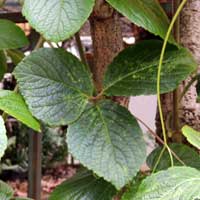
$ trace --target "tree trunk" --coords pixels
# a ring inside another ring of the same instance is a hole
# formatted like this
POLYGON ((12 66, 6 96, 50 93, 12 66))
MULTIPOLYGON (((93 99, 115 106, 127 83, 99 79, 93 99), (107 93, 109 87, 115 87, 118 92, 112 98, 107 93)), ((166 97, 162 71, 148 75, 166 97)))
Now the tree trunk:
MULTIPOLYGON (((119 16, 117 12, 112 8, 103 0, 96 0, 96 4, 94 8, 93 12, 90 18, 91 32, 93 44, 94 53, 93 58, 93 65, 91 68, 97 92, 100 92, 102 89, 102 83, 103 77, 107 67, 112 61, 115 56, 124 48, 122 34, 120 24, 119 16)), ((118 102, 122 105, 127 106, 129 101, 128 98, 120 97, 113 97, 113 100, 118 102)))
MULTIPOLYGON (((200 64, 200 25, 199 27, 200 21, 200 0, 188 0, 188 1, 183 10, 180 17, 180 24, 179 29, 180 43, 191 51, 199 64, 200 64)), ((180 129, 185 123, 200 131, 200 104, 197 103, 197 94, 195 84, 193 84, 183 98, 178 107, 179 111, 179 116, 178 116, 180 124, 180 129)), ((162 104, 164 116, 166 127, 168 133, 168 138, 171 138, 171 141, 176 142, 181 142, 180 138, 176 135, 181 133, 175 133, 173 125, 173 106, 174 102, 173 99, 173 95, 174 94, 170 93, 162 95, 162 104)), ((160 120, 157 112, 156 121, 156 126, 157 130, 156 131, 158 135, 162 135, 162 129, 161 131, 160 120)), ((179 95, 191 79, 191 76, 187 80, 183 81, 178 90, 179 95)))
MULTIPOLYGON (((90 18, 91 32, 93 44, 93 52, 94 50, 93 59, 93 65, 91 68, 92 73, 97 92, 100 92, 102 89, 102 85, 103 77, 108 66, 112 61, 115 56, 124 48, 122 34, 120 24, 119 16, 117 12, 112 8, 103 0, 97 0, 92 14, 90 18)), ((123 97, 113 97, 113 100, 119 103, 124 106, 128 106, 128 99, 123 97)), ((119 200, 119 197, 116 197, 115 200, 119 200)))

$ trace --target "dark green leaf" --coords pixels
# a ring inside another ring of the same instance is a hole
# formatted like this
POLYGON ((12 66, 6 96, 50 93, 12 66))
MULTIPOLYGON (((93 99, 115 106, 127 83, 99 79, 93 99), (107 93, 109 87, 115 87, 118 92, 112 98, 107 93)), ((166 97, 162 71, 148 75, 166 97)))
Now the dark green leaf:
POLYGON ((7 61, 6 56, 4 52, 0 50, 0 80, 2 80, 2 77, 3 79, 5 73, 7 69, 7 61))
MULTIPOLYGON (((166 35, 168 28, 169 24, 169 20, 166 15, 164 11, 160 5, 157 0, 122 0, 124 1, 118 0, 105 0, 109 3, 117 10, 125 16, 131 21, 137 25, 142 27, 152 33, 159 36, 164 39, 166 35)), ((169 40, 171 42, 175 43, 175 42, 172 36, 171 36, 169 40)))
POLYGON ((87 19, 92 11, 95 0, 67 0, 63 1, 57 0, 52 1, 46 0, 25 0, 23 8, 23 13, 29 22, 31 26, 35 28, 39 32, 48 40, 56 42, 69 38, 78 31, 87 19))
POLYGON ((143 181, 135 195, 133 193, 133 197, 129 199, 122 199, 125 200, 199 200, 200 198, 200 171, 197 170, 193 168, 187 167, 173 167, 165 171, 161 171, 148 177, 143 181))
POLYGON ((10 115, 14 117, 31 128, 37 131, 40 131, 40 125, 36 119, 34 119, 30 112, 21 95, 18 94, 14 92, 6 90, 0 90, 0 109, 4 111, 10 115))
MULTIPOLYGON (((194 150, 188 146, 183 144, 170 144, 169 146, 180 159, 185 163, 185 165, 195 168, 200 169, 200 155, 194 150)), ((147 161, 148 166, 149 166, 152 170, 155 165, 156 161, 157 161, 162 149, 162 147, 158 147, 148 156, 147 161)), ((157 171, 166 169, 170 167, 171 165, 169 154, 167 150, 166 149, 157 167, 157 171)), ((184 164, 181 164, 174 156, 174 166, 181 166, 184 164)))
POLYGON ((131 180, 135 176, 146 157, 145 146, 141 131, 136 121, 127 109, 110 101, 105 100, 93 105, 94 104, 89 104, 79 119, 73 124, 69 126, 68 134, 67 141, 68 139, 69 150, 82 164, 93 170, 96 174, 115 185, 119 189, 131 180))
MULTIPOLYGON (((197 131, 190 127, 186 125, 182 128, 183 135, 187 138, 188 142, 197 148, 200 149, 200 132, 197 131)), ((199 165, 200 167, 200 164, 199 165)))
POLYGON ((7 141, 6 129, 5 127, 3 118, 0 116, 0 161, 2 157, 3 156, 5 151, 7 147, 8 139, 7 141))
MULTIPOLYGON (((157 76, 158 64, 160 56, 162 45, 162 41, 156 40, 146 40, 148 41, 143 41, 137 44, 122 51, 114 60, 109 66, 104 79, 104 94, 111 96, 133 96, 149 94, 156 94, 156 88, 157 76)), ((189 51, 187 49, 183 48, 178 49, 178 48, 172 45, 168 45, 166 49, 161 75, 161 93, 165 93, 171 91, 176 88, 181 81, 187 78, 187 76, 196 70, 197 65, 189 51)))
POLYGON ((20 90, 33 115, 44 122, 50 125, 65 125, 70 123, 77 119, 83 111, 88 101, 88 97, 92 95, 93 91, 93 87, 92 82, 90 75, 83 64, 75 57, 71 54, 62 49, 46 49, 44 48, 34 52, 29 56, 24 59, 16 68, 14 72, 19 84, 20 90))
POLYGON ((0 19, 0 50, 14 49, 23 47, 27 45, 28 45, 29 42, 24 33, 19 27, 14 24, 16 23, 10 22, 12 21, 0 19))
POLYGON ((0 200, 10 200, 14 193, 11 187, 7 184, 1 181, 0 182, 0 200))
POLYGON ((75 176, 68 180, 64 182, 56 188, 50 196, 49 200, 112 200, 112 198, 116 193, 114 186, 100 178, 95 177, 92 173, 92 172, 85 170, 81 170, 83 171, 78 172, 75 176))

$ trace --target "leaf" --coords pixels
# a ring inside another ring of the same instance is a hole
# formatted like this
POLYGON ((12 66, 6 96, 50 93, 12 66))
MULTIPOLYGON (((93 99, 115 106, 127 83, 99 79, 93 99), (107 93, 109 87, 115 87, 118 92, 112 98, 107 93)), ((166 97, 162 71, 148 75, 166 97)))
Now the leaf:
POLYGON ((2 181, 0 181, 0 199, 3 200, 11 200, 9 199, 13 196, 14 192, 10 186, 2 181))
POLYGON ((148 177, 143 181, 135 195, 133 193, 133 197, 128 199, 122 199, 125 200, 179 200, 196 200, 200 199, 200 171, 197 170, 193 168, 187 167, 173 167, 165 171, 161 171, 148 177))
POLYGON ((0 50, 0 80, 2 80, 7 69, 7 61, 6 56, 4 52, 0 50))
POLYGON ((25 56, 21 51, 17 50, 7 50, 7 53, 8 55, 11 59, 14 65, 15 64, 16 65, 20 63, 25 56))
MULTIPOLYGON (((175 144, 169 144, 170 149, 184 162, 186 166, 188 166, 199 169, 200 171, 200 155, 194 150, 188 146, 183 144, 179 144, 173 143, 175 144)), ((158 147, 148 156, 147 161, 148 166, 149 166, 152 170, 155 165, 156 161, 157 161, 162 149, 162 147, 158 147)), ((171 165, 169 154, 167 150, 166 149, 157 167, 157 171, 166 169, 170 167, 171 165)), ((181 166, 184 164, 181 164, 174 156, 174 166, 181 166)))
POLYGON ((51 41, 58 42, 69 38, 77 32, 86 21, 92 11, 93 5, 94 7, 95 0, 64 0, 66 1, 56 0, 52 1, 46 0, 25 0, 23 8, 23 13, 29 22, 31 26, 43 35, 46 39, 51 41))
POLYGON ((107 100, 94 104, 89 104, 79 119, 73 124, 69 126, 67 141, 69 150, 76 159, 80 160, 80 162, 88 168, 93 170, 97 175, 112 183, 118 190, 122 187, 134 177, 143 163, 146 155, 145 146, 142 134, 137 122, 126 108, 107 100))
POLYGON ((188 142, 197 148, 200 149, 200 132, 197 131, 190 127, 186 125, 182 128, 182 131, 183 135, 187 138, 188 142))
MULTIPOLYGON (((124 1, 118 0, 105 0, 109 3, 118 11, 128 18, 130 21, 154 34, 159 36, 164 39, 166 35, 169 25, 169 20, 167 16, 157 0, 122 0, 124 1)), ((172 35, 171 36, 168 42, 175 43, 175 41, 172 35)))
POLYGON ((12 22, 8 20, 2 19, 0 19, 0 50, 14 49, 23 47, 29 44, 28 40, 25 35, 23 31, 17 26, 12 22))
MULTIPOLYGON (((108 67, 107 71, 104 78, 104 94, 111 96, 132 96, 152 94, 156 94, 157 71, 160 54, 162 46, 162 41, 156 40, 146 40, 148 41, 143 41, 137 44, 122 51, 114 60, 108 67)), ((177 87, 182 80, 186 79, 187 76, 196 70, 197 65, 189 51, 187 49, 183 48, 178 49, 178 48, 172 45, 168 45, 166 49, 161 75, 161 93, 165 93, 171 91, 177 87)))
POLYGON ((34 199, 23 197, 17 197, 12 200, 32 200, 34 199))
POLYGON ((0 90, 0 109, 4 111, 10 115, 14 117, 20 121, 25 124, 29 127, 37 131, 40 131, 40 125, 36 119, 34 118, 33 117, 27 107, 21 95, 16 93, 12 91, 6 90, 0 90))
POLYGON ((49 200, 100 200, 112 200, 112 198, 116 193, 116 191, 114 187, 109 183, 108 183, 101 178, 98 178, 93 175, 92 172, 86 170, 82 170, 75 175, 75 176, 56 187, 56 188, 50 196, 49 200))
POLYGON ((91 96, 93 92, 93 86, 92 81, 90 75, 83 64, 75 57, 71 54, 62 49, 52 49, 44 48, 38 50, 34 52, 23 60, 16 68, 14 72, 18 82, 20 90, 25 99, 25 100, 28 105, 30 110, 35 117, 50 125, 58 126, 61 125, 66 125, 72 122, 78 118, 83 111, 88 101, 89 96, 91 96))
POLYGON ((6 129, 5 127, 3 118, 0 116, 0 161, 1 159, 2 158, 7 147, 8 141, 6 133, 6 129))

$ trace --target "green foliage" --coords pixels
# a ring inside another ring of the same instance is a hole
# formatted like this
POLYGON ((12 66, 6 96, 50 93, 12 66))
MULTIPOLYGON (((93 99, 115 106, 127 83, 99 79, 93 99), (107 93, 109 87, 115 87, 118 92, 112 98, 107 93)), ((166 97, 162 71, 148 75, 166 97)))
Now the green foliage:
MULTIPOLYGON (((113 61, 108 67, 104 80, 104 94, 111 96, 132 96, 152 94, 156 94, 156 87, 158 64, 161 50, 163 42, 158 40, 147 40, 139 43, 122 51, 113 61)), ((165 93, 171 91, 177 87, 179 83, 186 78, 190 74, 197 69, 197 64, 191 54, 187 49, 183 48, 178 48, 175 46, 168 44, 163 62, 163 69, 161 73, 161 93, 165 93)))
POLYGON ((89 104, 80 118, 73 124, 69 126, 67 141, 69 146, 69 150, 76 158, 80 160, 82 164, 91 169, 98 175, 109 181, 119 189, 129 182, 134 177, 145 160, 145 144, 139 127, 136 121, 126 108, 120 106, 110 101, 103 101, 92 105, 94 104, 89 104))
POLYGON ((28 45, 29 42, 24 33, 21 29, 12 22, 7 20, 0 19, 0 50, 14 49, 23 47, 27 45, 28 45))
POLYGON ((187 167, 173 167, 165 171, 161 171, 148 177, 143 181, 142 182, 138 189, 136 193, 133 190, 132 197, 127 199, 122 199, 125 200, 178 200, 176 199, 185 200, 196 200, 200 198, 200 171, 197 170, 193 168, 187 167))
POLYGON ((197 148, 200 149, 200 132, 196 131, 192 128, 186 125, 182 128, 183 135, 187 138, 187 139, 189 143, 190 143, 197 148))
POLYGON ((44 122, 50 125, 66 125, 76 120, 80 115, 83 111, 87 103, 88 97, 92 95, 93 91, 93 87, 91 78, 88 72, 83 64, 75 57, 71 54, 62 49, 46 49, 44 48, 34 52, 29 56, 24 59, 17 67, 14 72, 15 75, 18 81, 20 90, 26 101, 32 114, 44 122))
MULTIPOLYGON (((193 149, 186 145, 182 144, 178 144, 174 143, 175 144, 169 144, 170 149, 178 156, 181 161, 183 161, 186 166, 189 166, 200 170, 200 155, 193 149)), ((169 154, 167 150, 165 150, 159 163, 156 170, 158 171, 166 169, 170 167, 171 165, 169 154)), ((162 147, 158 147, 148 156, 147 161, 148 166, 149 166, 152 170, 156 163, 156 161, 157 161, 162 149, 162 147)), ((174 159, 174 166, 181 166, 183 165, 177 158, 173 157, 174 159)))
POLYGON ((7 138, 6 131, 3 118, 0 116, 0 161, 2 157, 3 156, 5 151, 7 147, 7 138))
POLYGON ((78 31, 87 19, 92 11, 95 0, 67 0, 63 1, 57 0, 52 1, 46 0, 25 0, 23 8, 23 13, 28 20, 31 26, 35 28, 39 32, 48 40, 56 42, 64 40, 69 38, 78 31))
POLYGON ((31 128, 37 131, 40 131, 40 126, 37 120, 34 118, 33 117, 27 107, 21 95, 11 91, 5 90, 0 90, 0 109, 4 111, 10 115, 14 117, 31 128))
POLYGON ((14 193, 14 192, 10 186, 9 186, 5 183, 1 181, 0 182, 0 199, 3 200, 10 200, 12 197, 14 193))
POLYGON ((75 176, 59 185, 53 192, 50 197, 49 200, 95 200, 112 200, 112 198, 116 193, 116 191, 114 187, 109 183, 108 183, 101 178, 95 177, 92 173, 92 172, 86 170, 82 170, 75 175, 75 176))
MULTIPOLYGON (((127 109, 109 100, 113 96, 131 96, 151 94, 156 94, 156 83, 159 83, 157 75, 160 52, 163 45, 162 41, 156 40, 144 41, 126 49, 119 54, 108 67, 103 83, 103 91, 93 97, 94 89, 92 75, 84 64, 71 54, 62 49, 48 49, 42 48, 33 52, 22 60, 24 55, 14 49, 22 47, 28 44, 27 39, 21 29, 11 22, 4 20, 0 20, 0 46, 2 67, 6 64, 3 50, 7 50, 7 54, 17 66, 14 72, 22 96, 10 91, 0 91, 0 109, 13 116, 28 126, 39 132, 40 126, 38 122, 32 115, 43 122, 52 126, 69 125, 69 131, 67 137, 70 152, 85 166, 101 178, 95 177, 91 171, 84 170, 71 179, 58 186, 50 197, 51 200, 57 199, 66 200, 97 200, 111 200, 116 191, 115 187, 119 190, 131 183, 130 190, 123 196, 123 200, 142 200, 155 199, 170 200, 180 199, 195 200, 192 198, 199 198, 200 171, 187 167, 176 167, 151 175, 143 181, 134 179, 146 157, 145 146, 141 131, 136 120, 127 109)), ((23 13, 31 25, 48 40, 56 42, 62 41, 70 37, 79 30, 92 12, 96 0, 67 0, 63 1, 57 0, 25 0, 23 7, 23 13)), ((154 34, 164 39, 168 29, 169 21, 159 4, 157 0, 107 0, 108 3, 134 23, 144 28, 154 34)), ((161 93, 172 91, 189 75, 197 69, 197 64, 188 50, 168 43, 163 62, 163 69, 161 73, 161 93)), ((193 167, 199 168, 199 157, 195 151, 183 145, 173 144, 171 148, 185 163, 193 167)), ((199 145, 196 132, 186 129, 186 133, 189 141, 199 149, 199 145)), ((169 159, 166 151, 158 164, 158 170, 169 168, 169 159)), ((148 163, 152 168, 161 150, 156 149, 148 159, 148 163)), ((53 138, 54 131, 48 129, 50 138, 53 138)), ((172 35, 168 42, 175 44, 172 35)), ((179 165, 176 159, 174 165, 179 165)))
POLYGON ((0 79, 1 81, 7 69, 7 61, 6 56, 4 52, 5 51, 0 50, 0 79))
MULTIPOLYGON (((142 27, 150 32, 163 38, 165 37, 169 24, 169 20, 165 13, 160 5, 157 0, 123 0, 123 2, 120 0, 105 0, 109 3, 117 10, 125 16, 131 21, 135 24, 142 27)), ((169 41, 173 43, 175 43, 173 36, 171 36, 169 41)))

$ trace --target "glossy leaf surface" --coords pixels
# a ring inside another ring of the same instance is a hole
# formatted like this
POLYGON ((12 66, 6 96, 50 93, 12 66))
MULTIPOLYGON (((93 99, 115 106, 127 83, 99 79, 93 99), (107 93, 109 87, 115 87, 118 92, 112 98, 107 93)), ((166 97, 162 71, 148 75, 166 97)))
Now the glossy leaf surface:
POLYGON ((95 177, 92 173, 92 172, 85 170, 81 170, 83 171, 78 172, 75 176, 56 187, 56 188, 50 196, 49 200, 98 200, 112 200, 112 198, 116 193, 115 187, 101 178, 95 177))
MULTIPOLYGON (((158 64, 161 50, 162 46, 162 41, 156 40, 146 40, 148 41, 143 41, 137 44, 122 51, 113 61, 109 66, 104 79, 104 94, 111 96, 134 96, 141 95, 156 94, 156 87, 158 64)), ((183 48, 178 49, 177 47, 172 45, 168 45, 166 49, 165 57, 164 57, 161 75, 161 93, 165 93, 174 90, 178 86, 181 81, 186 79, 188 75, 195 71, 197 67, 197 65, 193 58, 191 54, 187 49, 183 48)))
POLYGON ((66 125, 72 122, 78 118, 83 111, 88 101, 88 97, 92 95, 93 91, 93 86, 91 78, 89 73, 84 66, 76 57, 62 49, 52 49, 44 48, 38 50, 34 52, 23 60, 16 68, 14 72, 18 82, 20 90, 33 115, 37 118, 50 125, 58 126, 59 125, 66 125))
POLYGON ((95 0, 67 0, 63 1, 57 0, 25 0, 23 8, 23 13, 29 22, 31 26, 43 35, 46 39, 51 41, 58 42, 69 38, 78 31, 87 19, 92 11, 94 4, 95 0))
POLYGON ((145 159, 146 152, 145 149, 145 145, 141 131, 136 121, 127 109, 110 101, 105 100, 95 104, 89 104, 79 119, 73 124, 69 126, 67 141, 69 146, 69 151, 84 165, 88 168, 93 170, 96 174, 115 185, 119 189, 131 180, 139 170, 145 159))

